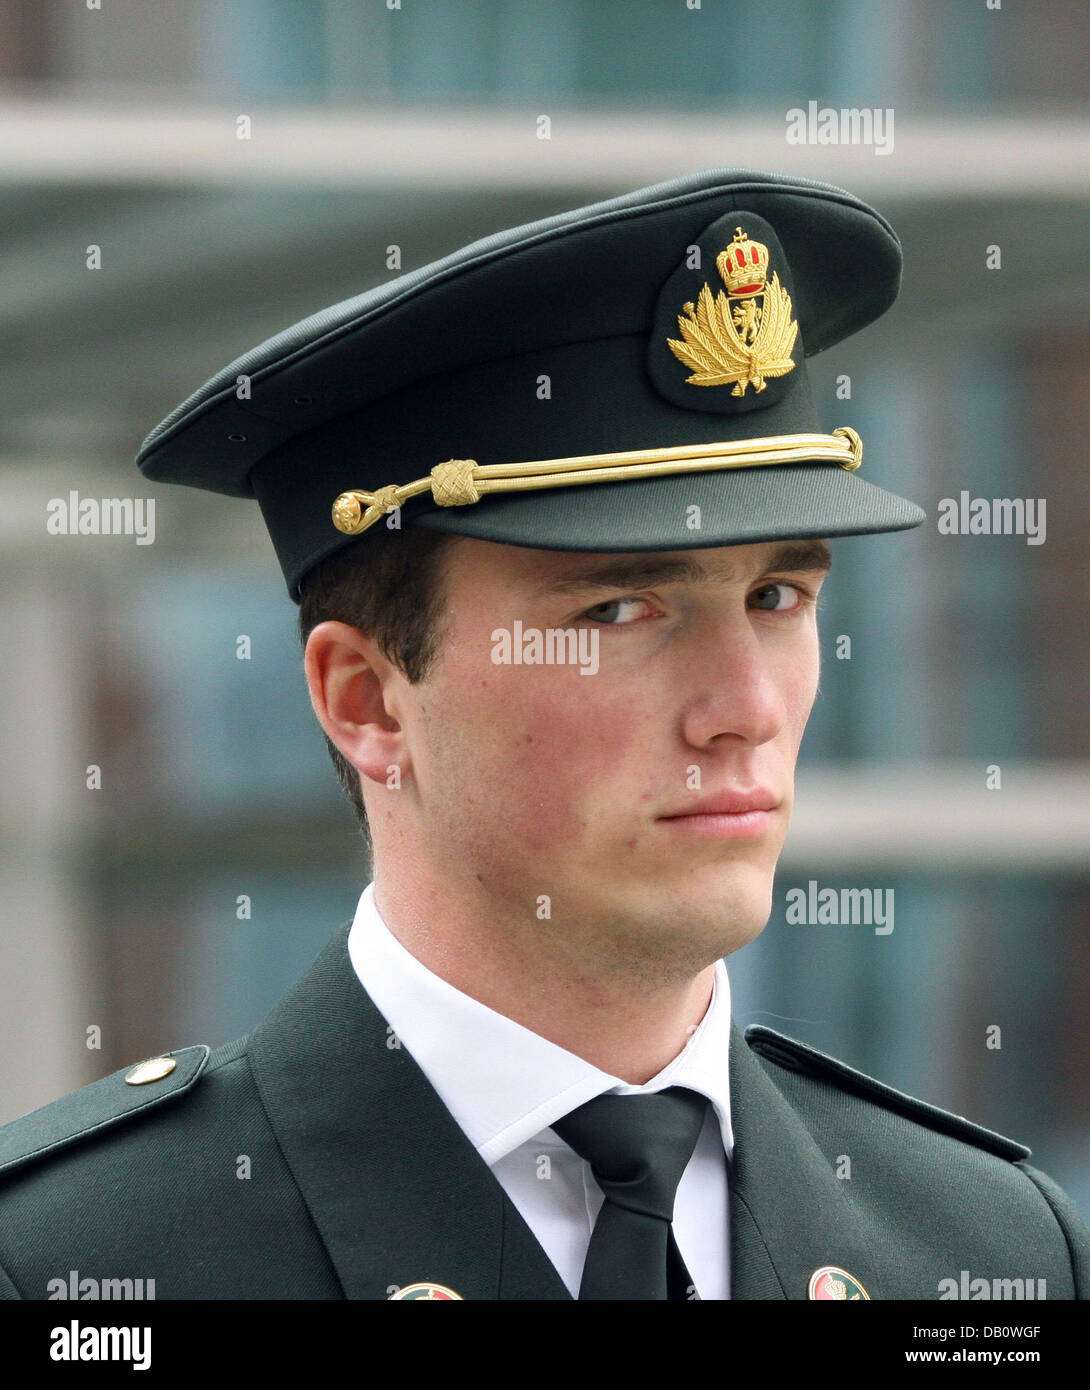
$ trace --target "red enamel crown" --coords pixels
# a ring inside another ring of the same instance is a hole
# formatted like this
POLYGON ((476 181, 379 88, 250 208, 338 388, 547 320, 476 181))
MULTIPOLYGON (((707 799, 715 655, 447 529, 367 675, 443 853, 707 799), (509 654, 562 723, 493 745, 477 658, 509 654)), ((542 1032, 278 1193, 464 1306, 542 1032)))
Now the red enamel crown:
POLYGON ((755 295, 764 290, 769 260, 768 247, 758 242, 751 241, 742 229, 737 228, 733 242, 717 257, 716 265, 730 295, 736 297, 755 295))

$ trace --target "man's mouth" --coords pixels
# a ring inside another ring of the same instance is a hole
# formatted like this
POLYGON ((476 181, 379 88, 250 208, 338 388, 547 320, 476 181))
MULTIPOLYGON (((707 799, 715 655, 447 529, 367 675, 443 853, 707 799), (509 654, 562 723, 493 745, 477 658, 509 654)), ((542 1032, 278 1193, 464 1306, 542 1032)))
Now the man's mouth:
POLYGON ((733 839, 759 838, 771 829, 781 800, 766 787, 728 789, 696 798, 686 807, 659 817, 659 821, 674 830, 712 838, 733 839))

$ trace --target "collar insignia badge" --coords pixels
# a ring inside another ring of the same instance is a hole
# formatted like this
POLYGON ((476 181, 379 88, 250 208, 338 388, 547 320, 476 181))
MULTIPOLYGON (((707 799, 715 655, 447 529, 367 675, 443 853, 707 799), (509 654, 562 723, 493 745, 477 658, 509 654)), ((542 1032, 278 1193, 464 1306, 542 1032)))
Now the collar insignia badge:
POLYGON ((823 1266, 815 1270, 809 1281, 808 1296, 809 1301, 843 1301, 870 1300, 868 1293, 854 1277, 841 1268, 832 1266, 823 1266))
POLYGON ((423 1281, 404 1286, 395 1293, 391 1295, 388 1301, 423 1299, 449 1301, 464 1301, 458 1294, 447 1286, 427 1281, 423 1281))

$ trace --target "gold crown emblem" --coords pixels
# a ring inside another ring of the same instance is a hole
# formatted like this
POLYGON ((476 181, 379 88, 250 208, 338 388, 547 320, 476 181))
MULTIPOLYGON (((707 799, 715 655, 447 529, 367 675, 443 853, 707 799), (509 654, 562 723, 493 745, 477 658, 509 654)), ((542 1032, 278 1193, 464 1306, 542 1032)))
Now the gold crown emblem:
POLYGON ((765 390, 768 378, 780 378, 795 369, 792 355, 798 331, 791 299, 775 272, 768 279, 769 251, 765 245, 752 241, 739 226, 732 241, 717 257, 716 266, 728 290, 714 295, 705 281, 695 302, 685 302, 678 323, 681 339, 666 339, 673 355, 693 372, 685 382, 699 387, 732 386, 732 396, 744 396, 751 384, 757 394, 765 390))
POLYGON ((764 289, 769 263, 769 253, 766 245, 750 240, 745 232, 739 226, 731 244, 718 255, 716 265, 731 297, 743 297, 760 293, 764 289))

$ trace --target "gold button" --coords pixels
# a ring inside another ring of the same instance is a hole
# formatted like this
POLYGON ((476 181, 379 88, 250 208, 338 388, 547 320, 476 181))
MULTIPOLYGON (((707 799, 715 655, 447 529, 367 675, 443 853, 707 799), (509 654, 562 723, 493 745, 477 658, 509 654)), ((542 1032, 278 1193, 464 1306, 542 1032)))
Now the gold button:
POLYGON ((160 1056, 143 1062, 134 1067, 124 1078, 126 1083, 133 1086, 141 1085, 160 1080, 169 1075, 175 1068, 177 1064, 176 1059, 164 1056, 160 1056))

